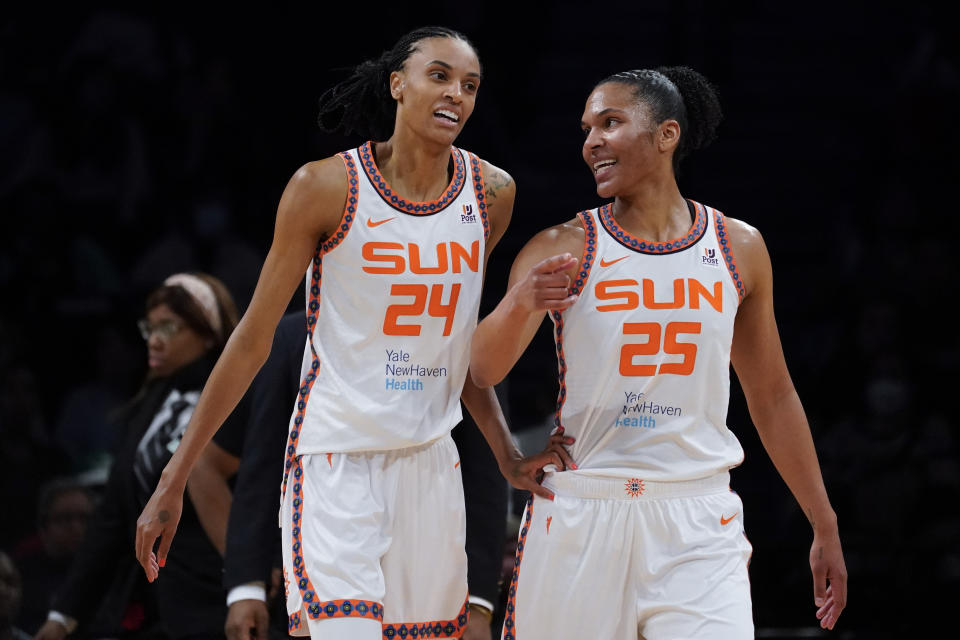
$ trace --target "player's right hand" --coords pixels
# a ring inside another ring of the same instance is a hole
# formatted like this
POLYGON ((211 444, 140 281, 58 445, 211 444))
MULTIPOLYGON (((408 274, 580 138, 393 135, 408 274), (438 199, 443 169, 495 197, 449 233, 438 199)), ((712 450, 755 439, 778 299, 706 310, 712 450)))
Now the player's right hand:
POLYGON ((569 253, 552 256, 534 265, 523 278, 512 287, 509 293, 515 306, 530 313, 565 309, 576 301, 577 295, 571 295, 569 289, 571 281, 567 271, 576 265, 578 260, 569 253))
POLYGON ((246 599, 237 601, 230 605, 225 625, 225 632, 228 640, 266 640, 268 636, 267 630, 269 619, 267 607, 265 602, 253 599, 246 599))
POLYGON ((39 629, 35 635, 33 640, 63 640, 67 635, 66 627, 61 623, 54 620, 47 620, 39 629))
POLYGON ((150 498, 137 521, 135 549, 138 561, 144 570, 148 581, 152 582, 157 578, 160 568, 164 566, 181 515, 183 490, 167 489, 160 484, 150 498), (154 554, 154 547, 159 537, 159 546, 154 554))

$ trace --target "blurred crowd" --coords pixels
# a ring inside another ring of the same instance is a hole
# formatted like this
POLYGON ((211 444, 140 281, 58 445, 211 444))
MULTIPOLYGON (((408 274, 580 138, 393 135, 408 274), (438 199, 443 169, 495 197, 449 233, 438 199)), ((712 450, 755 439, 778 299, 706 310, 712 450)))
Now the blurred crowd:
MULTIPOLYGON (((249 73, 261 77, 255 52, 236 58, 216 48, 231 36, 205 37, 212 22, 187 25, 125 13, 87 11, 53 23, 13 19, 0 23, 0 296, 0 627, 35 634, 98 501, 120 436, 114 416, 144 382, 146 353, 136 327, 145 294, 174 272, 202 270, 224 281, 242 310, 248 302, 270 237, 272 214, 286 178, 301 163, 347 146, 311 132, 308 97, 303 120, 270 129, 301 138, 285 147, 251 124, 280 115, 268 109, 273 99, 244 85, 249 73)), ((956 115, 960 83, 957 46, 923 7, 901 22, 887 59, 847 77, 792 89, 818 106, 814 116, 785 126, 803 128, 814 149, 778 146, 779 153, 803 155, 795 175, 782 175, 777 185, 750 177, 735 188, 695 167, 688 183, 729 202, 734 217, 749 198, 773 256, 778 319, 790 369, 810 419, 828 490, 837 512, 850 576, 850 605, 841 626, 849 630, 913 628, 890 609, 920 612, 960 597, 960 437, 949 397, 958 380, 958 346, 947 309, 957 269, 951 235, 957 227, 945 179, 958 175, 956 115), (826 175, 808 169, 818 163, 832 168, 826 175), (846 94, 819 91, 835 82, 846 94)), ((751 571, 758 628, 814 626, 808 567, 809 527, 765 457, 735 383, 728 422, 745 446, 746 462, 732 480, 747 506, 747 531, 755 550, 751 571), (809 610, 796 614, 797 601, 809 602, 809 610)), ((524 446, 535 447, 549 428, 556 390, 550 333, 546 326, 503 389, 511 424, 524 446)), ((759 142, 723 134, 713 153, 721 163, 754 165, 759 142)), ((516 223, 499 256, 503 275, 516 247, 544 222, 516 223)), ((503 162, 524 189, 539 189, 540 176, 523 182, 530 158, 503 162)), ((746 119, 742 102, 727 105, 731 132, 746 119)), ((731 74, 722 85, 731 96, 750 80, 731 74)), ((318 76, 300 79, 310 97, 323 89, 318 76)), ((790 136, 764 119, 758 136, 790 136)), ((546 205, 572 215, 576 209, 558 198, 546 205)), ((480 46, 492 67, 500 60, 480 46)), ((524 499, 514 495, 515 519, 524 499)))

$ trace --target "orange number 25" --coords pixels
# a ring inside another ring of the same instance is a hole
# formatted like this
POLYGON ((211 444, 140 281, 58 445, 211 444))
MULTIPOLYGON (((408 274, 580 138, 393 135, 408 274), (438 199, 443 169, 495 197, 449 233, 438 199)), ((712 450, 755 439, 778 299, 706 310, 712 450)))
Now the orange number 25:
POLYGON ((621 350, 619 370, 621 375, 639 377, 652 376, 658 373, 689 375, 693 372, 698 348, 696 344, 677 341, 678 334, 699 334, 701 330, 701 322, 671 322, 666 324, 664 333, 660 323, 624 323, 623 331, 625 335, 644 335, 648 339, 642 343, 629 343, 624 345, 621 350), (659 354, 662 346, 665 354, 684 356, 680 362, 663 362, 658 365, 654 364, 638 364, 633 361, 636 356, 650 356, 659 354), (661 346, 661 336, 663 332, 665 335, 661 346))

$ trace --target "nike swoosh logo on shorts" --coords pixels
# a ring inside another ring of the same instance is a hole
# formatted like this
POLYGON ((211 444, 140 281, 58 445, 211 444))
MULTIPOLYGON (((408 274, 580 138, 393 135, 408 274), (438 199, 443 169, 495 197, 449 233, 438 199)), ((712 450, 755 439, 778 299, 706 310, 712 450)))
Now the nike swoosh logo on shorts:
POLYGON ((603 259, 600 260, 600 267, 606 267, 610 266, 615 263, 627 258, 628 256, 624 256, 610 261, 606 261, 603 259))
POLYGON ((722 526, 724 526, 728 524, 737 516, 739 512, 737 512, 728 518, 726 518, 722 515, 721 514, 720 522, 722 526))
POLYGON ((377 221, 370 219, 367 220, 367 227, 373 228, 383 224, 392 220, 396 218, 396 216, 377 221))

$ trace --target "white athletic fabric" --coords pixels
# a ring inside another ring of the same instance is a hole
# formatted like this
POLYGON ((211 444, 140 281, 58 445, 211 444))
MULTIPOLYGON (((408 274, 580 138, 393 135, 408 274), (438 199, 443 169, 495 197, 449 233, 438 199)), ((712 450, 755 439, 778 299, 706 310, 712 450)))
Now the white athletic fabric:
POLYGON ((554 640, 558 638, 602 638, 606 640, 752 640, 754 633, 747 566, 752 548, 743 534, 742 502, 728 487, 729 475, 725 473, 692 482, 644 483, 643 492, 633 495, 630 479, 594 477, 568 471, 546 475, 543 484, 556 493, 555 501, 537 498, 527 506, 517 554, 517 566, 502 637, 506 640, 554 640))
POLYGON ((298 454, 399 449, 429 442, 449 432, 462 419, 459 396, 468 368, 471 337, 477 322, 483 275, 486 219, 484 206, 476 195, 482 184, 477 157, 452 146, 453 179, 444 195, 433 203, 409 203, 398 197, 379 174, 369 143, 343 154, 355 192, 350 194, 340 234, 325 242, 307 273, 307 304, 317 303, 311 348, 305 354, 301 379, 305 380, 317 361, 316 379, 312 381, 296 448, 298 454))
POLYGON ((380 639, 391 625, 399 637, 408 637, 414 626, 420 636, 426 625, 452 633, 432 633, 430 637, 452 637, 466 625, 467 569, 465 549, 465 517, 458 451, 449 434, 423 446, 388 452, 314 454, 299 456, 281 511, 283 551, 290 634, 307 635, 308 629, 319 628, 312 636, 323 638, 341 625, 351 629, 346 637, 380 639), (309 606, 315 606, 320 615, 310 615, 309 606), (298 586, 298 579, 310 581, 298 586))
POLYGON ((435 202, 407 202, 395 194, 377 169, 370 142, 340 155, 348 176, 348 194, 340 228, 319 246, 307 274, 307 333, 299 396, 291 419, 282 488, 281 522, 290 634, 330 638, 459 637, 467 622, 467 602, 464 506, 458 454, 448 433, 462 419, 459 398, 467 374, 471 338, 477 322, 488 226, 479 158, 451 146, 452 179, 446 191, 435 202))
POLYGON ((737 272, 722 225, 722 214, 694 202, 695 222, 686 236, 670 243, 647 243, 623 231, 611 214, 611 205, 580 213, 588 237, 574 290, 580 298, 564 312, 552 314, 560 359, 561 393, 556 424, 576 440, 569 448, 581 474, 632 477, 656 481, 677 481, 701 478, 731 469, 742 461, 743 449, 725 423, 728 405, 730 353, 734 321, 740 298, 737 272))

